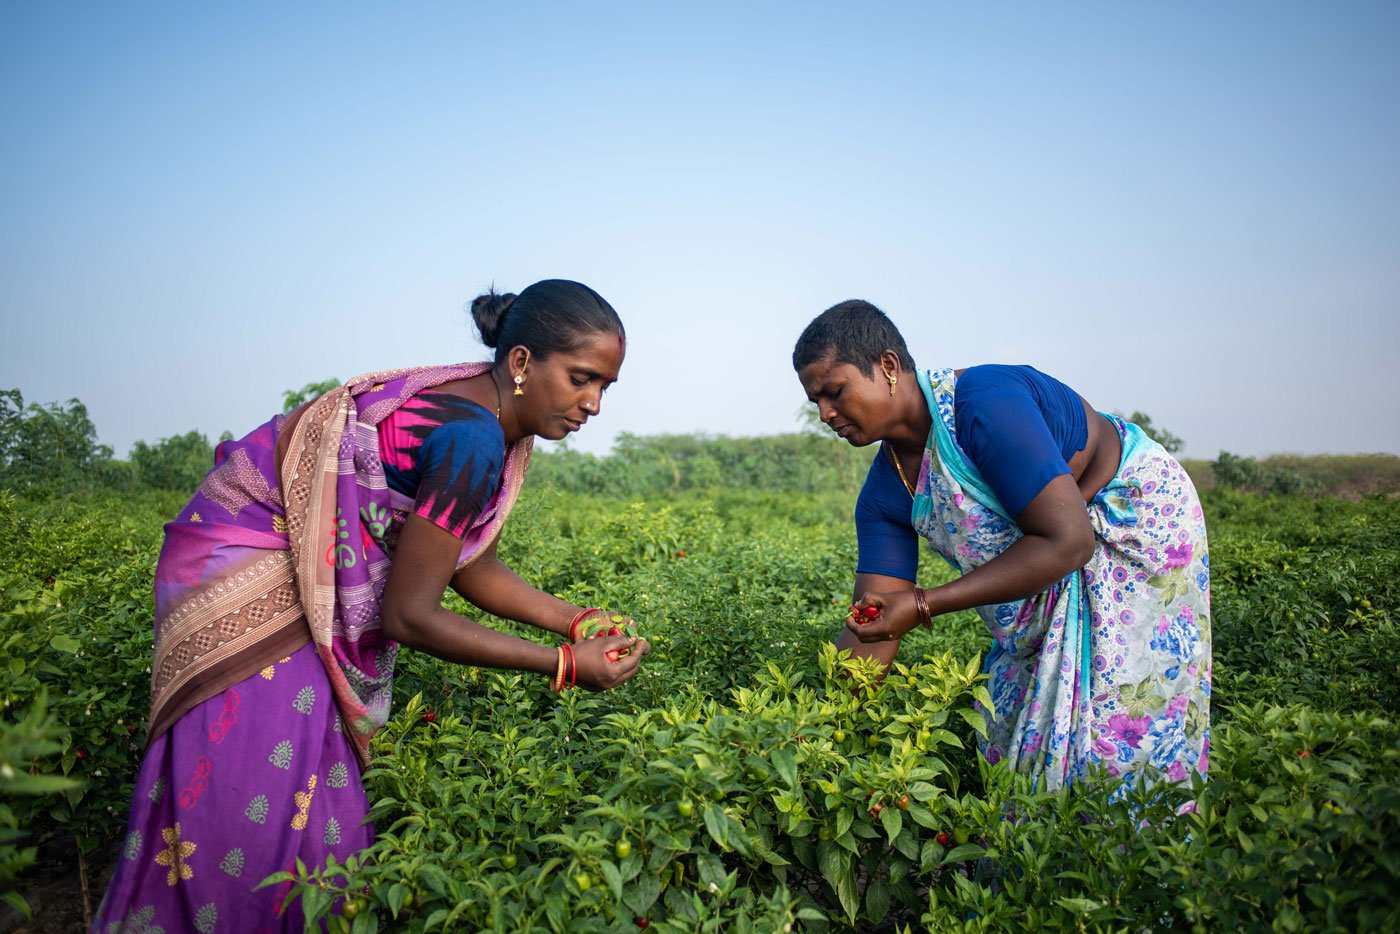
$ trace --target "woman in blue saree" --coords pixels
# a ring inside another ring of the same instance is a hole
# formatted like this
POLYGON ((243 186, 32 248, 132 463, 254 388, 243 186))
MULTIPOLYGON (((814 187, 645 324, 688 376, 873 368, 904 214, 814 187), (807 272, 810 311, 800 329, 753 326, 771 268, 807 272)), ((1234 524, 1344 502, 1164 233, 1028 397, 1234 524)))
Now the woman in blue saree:
POLYGON ((904 634, 942 614, 973 607, 994 637, 984 668, 993 702, 983 754, 1033 776, 1038 788, 1064 788, 1101 768, 1120 779, 1120 793, 1143 782, 1180 781, 1208 768, 1210 687, 1209 564, 1203 511, 1191 480, 1173 457, 1135 425, 1097 412, 1072 389, 1031 367, 989 366, 918 371, 899 331, 878 308, 855 299, 832 307, 811 322, 797 342, 792 363, 824 423, 854 447, 881 442, 855 509, 859 549, 854 592, 858 609, 840 637, 837 646, 889 665, 904 634), (952 582, 926 589, 915 586, 919 537, 960 574, 952 582))

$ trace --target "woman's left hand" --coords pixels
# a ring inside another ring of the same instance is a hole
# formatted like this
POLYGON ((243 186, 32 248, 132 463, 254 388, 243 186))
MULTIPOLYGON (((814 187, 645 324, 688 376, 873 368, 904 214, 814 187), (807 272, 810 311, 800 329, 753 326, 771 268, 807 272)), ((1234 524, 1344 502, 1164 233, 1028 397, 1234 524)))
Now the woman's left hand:
POLYGON ((607 690, 625 682, 636 674, 642 657, 650 651, 650 644, 644 639, 632 636, 616 635, 584 640, 573 647, 577 684, 589 690, 598 691, 607 690))
POLYGON ((912 590, 901 590, 892 592, 878 593, 868 592, 856 603, 847 618, 847 629, 853 633, 859 641, 866 643, 888 641, 901 638, 920 623, 920 618, 916 599, 912 590), (871 618, 868 608, 874 608, 877 613, 871 618))

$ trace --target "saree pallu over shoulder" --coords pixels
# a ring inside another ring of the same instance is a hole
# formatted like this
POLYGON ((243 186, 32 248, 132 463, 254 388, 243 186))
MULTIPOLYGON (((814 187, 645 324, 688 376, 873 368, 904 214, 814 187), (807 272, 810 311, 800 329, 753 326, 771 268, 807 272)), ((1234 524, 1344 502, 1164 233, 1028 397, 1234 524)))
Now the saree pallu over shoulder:
POLYGON ((285 531, 275 465, 276 438, 286 419, 279 415, 238 441, 221 443, 215 453, 215 466, 175 520, 167 524, 155 580, 155 628, 149 736, 153 741, 193 707, 308 643, 310 637, 303 618, 285 531))
MULTIPOLYGON (((280 415, 240 440, 219 445, 215 467, 177 519, 168 525, 156 580, 156 639, 150 732, 153 739, 196 704, 312 641, 327 671, 348 735, 362 763, 368 763, 368 740, 387 719, 397 646, 382 637, 379 609, 394 543, 413 503, 386 487, 375 428, 382 420, 422 389, 487 372, 490 363, 469 363, 363 374, 313 401, 296 422, 279 468, 275 450, 287 420, 280 415)), ((508 448, 499 492, 465 535, 457 569, 477 559, 497 536, 523 484, 534 439, 526 438, 508 448)))
MULTIPOLYGON (((1120 433, 1123 451, 1116 477, 1085 507, 1097 541, 1089 564, 1031 598, 976 609, 995 640, 984 665, 995 709, 985 711, 990 734, 982 749, 992 762, 1004 759, 1048 788, 1064 787, 1099 767, 1122 779, 1120 793, 1142 781, 1183 780, 1192 769, 1204 774, 1208 765, 1210 673, 1209 564, 1204 516, 1193 485, 1179 464, 1136 426, 1108 416, 1120 433)), ((955 386, 953 371, 945 369, 917 374, 933 418, 911 510, 914 527, 959 573, 966 573, 1000 555, 1022 534, 957 445, 954 426, 955 386)))

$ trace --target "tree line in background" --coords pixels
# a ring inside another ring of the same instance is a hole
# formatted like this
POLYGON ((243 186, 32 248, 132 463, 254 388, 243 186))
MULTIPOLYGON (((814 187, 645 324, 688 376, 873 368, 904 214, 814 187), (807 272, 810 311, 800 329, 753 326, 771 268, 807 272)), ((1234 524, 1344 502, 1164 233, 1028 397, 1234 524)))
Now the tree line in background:
MULTIPOLYGON (((852 448, 828 433, 809 406, 799 416, 800 430, 787 434, 742 438, 684 434, 640 436, 622 432, 609 455, 584 454, 565 445, 536 455, 531 476, 571 494, 638 497, 726 486, 798 493, 840 489, 854 494, 863 481, 873 450, 852 448)), ((213 442, 196 430, 152 442, 136 441, 125 460, 116 457, 111 447, 100 443, 87 409, 77 398, 63 403, 25 403, 19 389, 0 390, 0 489, 39 493, 155 490, 194 491, 212 465, 213 442)), ((1268 493, 1388 494, 1400 491, 1400 457, 1391 454, 1306 456, 1278 455, 1260 460, 1222 452, 1214 461, 1184 460, 1199 487, 1219 485, 1268 493)), ((282 393, 286 413, 340 384, 331 378, 282 393)), ((1149 415, 1137 411, 1126 417, 1174 453, 1184 445, 1179 437, 1153 423, 1149 415)))

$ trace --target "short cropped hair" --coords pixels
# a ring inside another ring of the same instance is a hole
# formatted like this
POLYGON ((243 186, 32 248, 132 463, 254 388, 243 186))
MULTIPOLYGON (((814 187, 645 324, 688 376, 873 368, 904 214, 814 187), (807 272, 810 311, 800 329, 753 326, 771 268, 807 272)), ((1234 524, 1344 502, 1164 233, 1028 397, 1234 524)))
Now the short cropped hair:
POLYGON ((867 301, 852 299, 833 305, 808 324, 800 336, 793 351, 793 367, 798 371, 816 361, 832 358, 837 362, 853 365, 867 374, 879 365, 881 355, 886 351, 895 352, 904 368, 911 371, 916 367, 902 336, 891 320, 879 309, 867 301))

